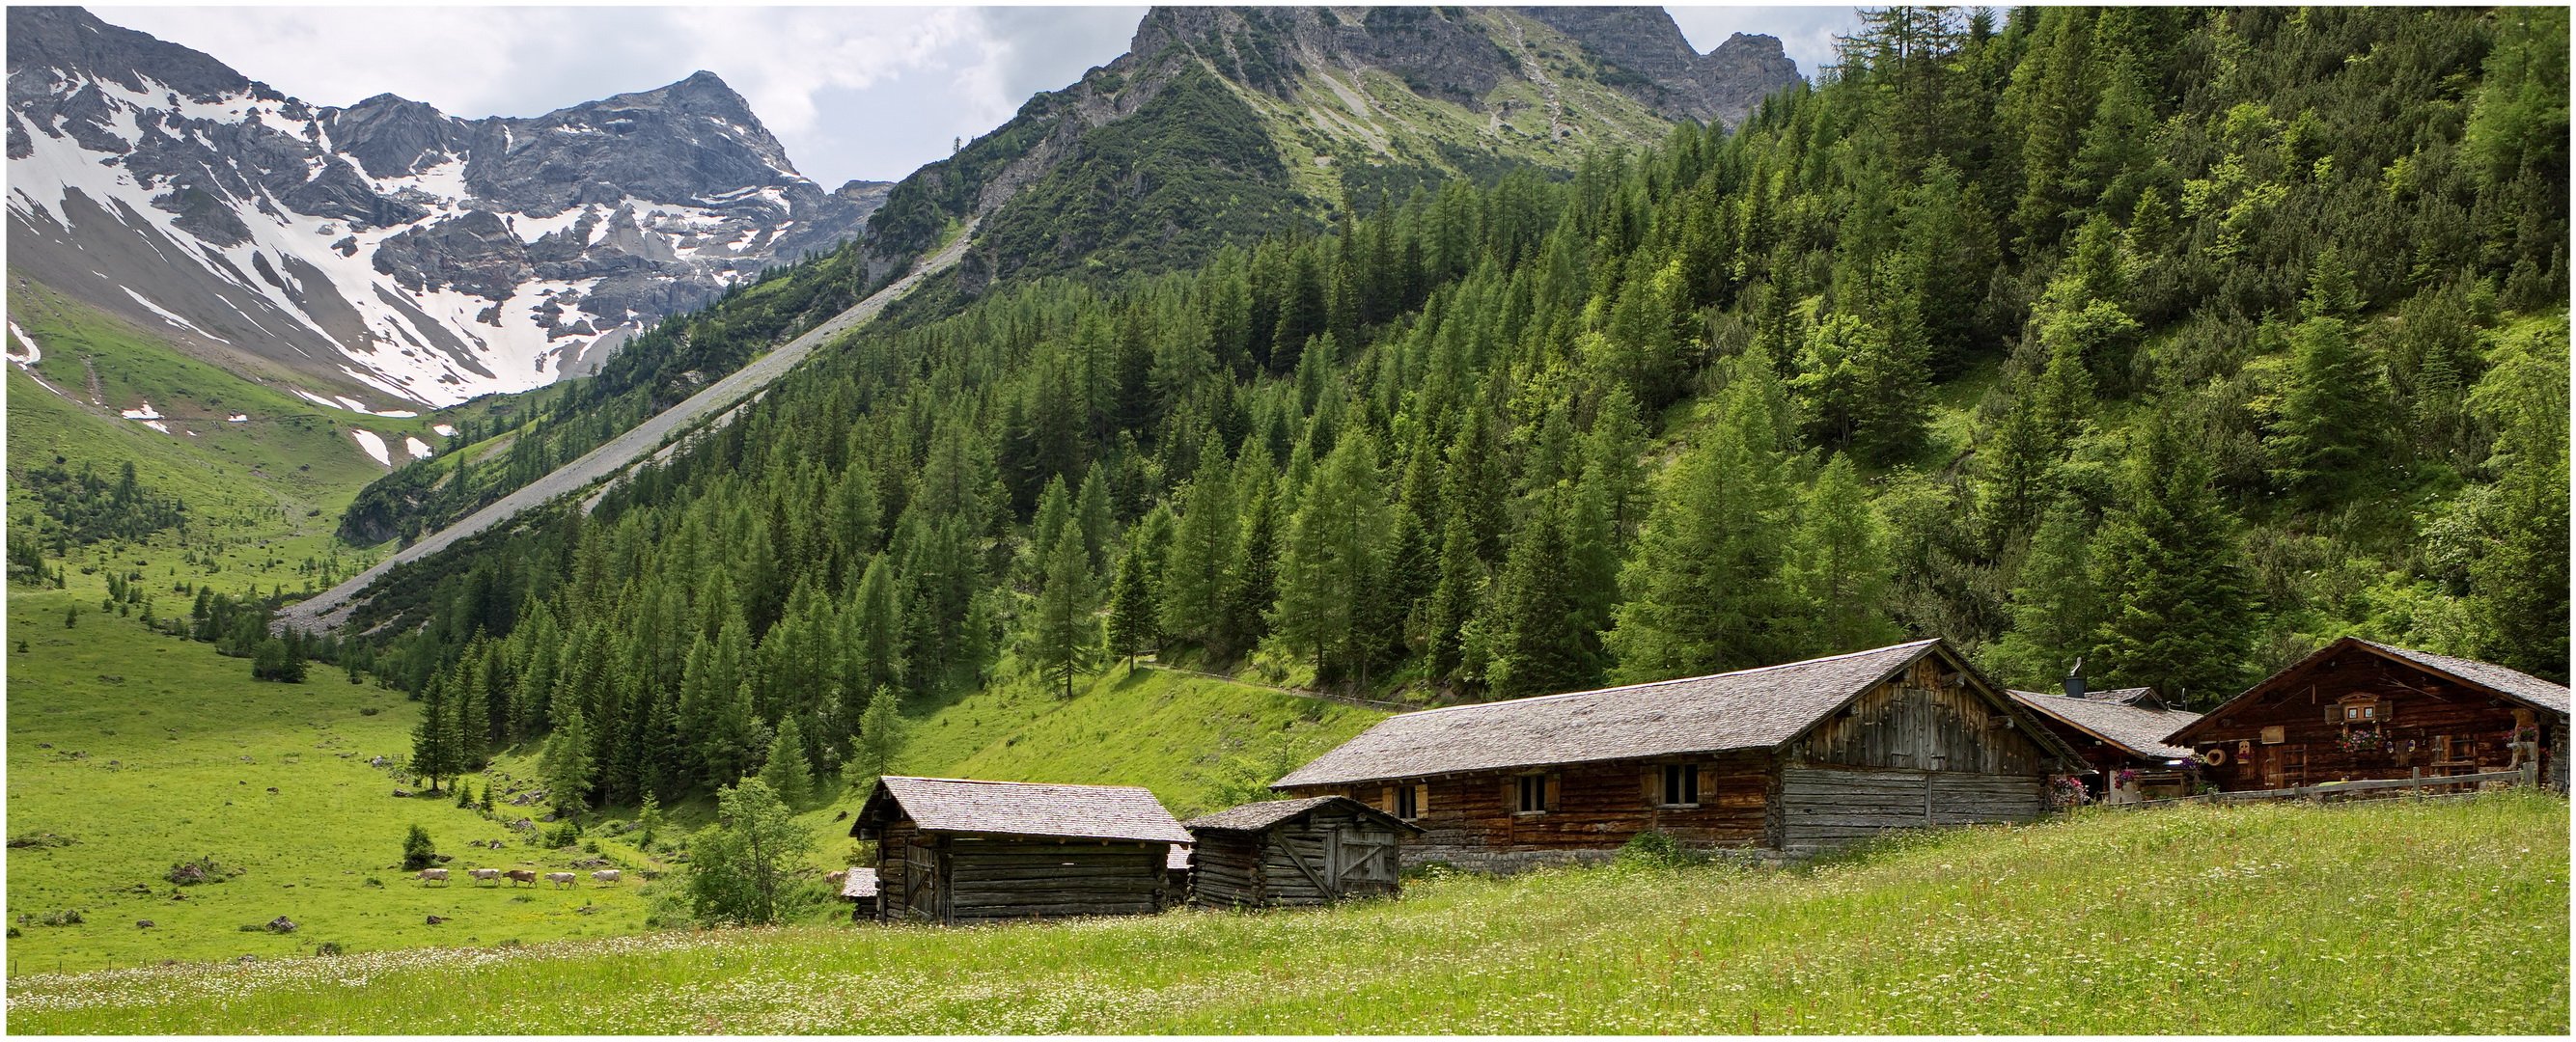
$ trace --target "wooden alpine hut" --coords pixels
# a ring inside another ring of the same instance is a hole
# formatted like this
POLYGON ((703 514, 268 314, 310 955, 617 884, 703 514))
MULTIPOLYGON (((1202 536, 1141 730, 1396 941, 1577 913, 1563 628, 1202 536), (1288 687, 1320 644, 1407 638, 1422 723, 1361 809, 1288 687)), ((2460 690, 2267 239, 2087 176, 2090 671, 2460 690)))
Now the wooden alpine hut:
POLYGON ((2079 776, 2090 799, 2119 803, 2188 795, 2195 762, 2191 748, 2167 744, 2164 737, 2200 715, 2169 707, 2152 688, 2142 687, 2095 691, 2085 690, 2081 678, 2069 677, 2065 695, 2013 690, 2011 696, 2040 715, 2045 727, 2080 754, 2089 769, 2079 776))
POLYGON ((2165 741, 2192 749, 2203 762, 2202 774, 2224 791, 2275 790, 2332 782, 2454 776, 2534 768, 2536 779, 2563 792, 2568 784, 2569 687, 2502 666, 2346 637, 2334 641, 2172 733, 2165 741))
POLYGON ((1463 868, 1509 870, 1528 863, 1605 858, 1639 833, 1658 830, 1689 846, 1807 851, 1910 826, 2031 820, 2045 812, 2047 777, 2084 770, 2073 750, 1945 642, 1935 638, 1855 653, 1715 675, 1394 715, 1274 784, 1273 789, 1300 796, 1340 795, 1379 805, 1425 831, 1402 851, 1407 864, 1441 860, 1463 868))
POLYGON ((1139 787, 1046 784, 893 776, 885 776, 856 818, 850 836, 874 842, 879 918, 950 923, 979 920, 1156 913, 1171 899, 1166 873, 1171 849, 1192 839, 1148 790, 1139 787))
POLYGON ((1195 839, 1191 904, 1203 907, 1315 906, 1351 897, 1395 896, 1400 890, 1399 844, 1423 830, 1386 812, 1338 795, 1249 803, 1182 823, 1195 839))

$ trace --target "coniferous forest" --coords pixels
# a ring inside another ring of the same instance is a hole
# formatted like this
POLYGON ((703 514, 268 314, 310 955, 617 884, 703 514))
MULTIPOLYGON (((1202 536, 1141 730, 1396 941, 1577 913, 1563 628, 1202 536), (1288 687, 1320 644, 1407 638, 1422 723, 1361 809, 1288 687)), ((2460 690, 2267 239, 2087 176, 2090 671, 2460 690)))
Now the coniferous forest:
POLYGON ((741 416, 582 511, 571 504, 405 575, 350 630, 390 633, 364 657, 429 705, 418 768, 435 777, 499 743, 540 740, 558 801, 671 800, 795 758, 820 771, 884 755, 868 733, 903 707, 1015 673, 1070 692, 1072 678, 1136 656, 1417 702, 1504 697, 1729 670, 1938 634, 2016 687, 2049 685, 2080 658, 2096 686, 2145 684, 2199 708, 2347 632, 2568 676, 2567 10, 2032 8, 1993 13, 1903 8, 1871 12, 1834 73, 1768 102, 1736 133, 1687 126, 1643 154, 1601 154, 1565 180, 1527 172, 1347 204, 1317 233, 1290 230, 1172 273, 1003 282, 940 315, 917 311, 827 349, 741 416))

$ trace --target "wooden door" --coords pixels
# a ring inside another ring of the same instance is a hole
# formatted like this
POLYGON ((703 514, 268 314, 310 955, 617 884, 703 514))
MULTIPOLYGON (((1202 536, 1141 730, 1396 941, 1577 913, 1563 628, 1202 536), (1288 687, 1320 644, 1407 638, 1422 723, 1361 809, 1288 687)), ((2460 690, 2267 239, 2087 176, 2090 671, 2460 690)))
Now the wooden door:
POLYGON ((2277 789, 2286 787, 2287 745, 2275 744, 2260 746, 2263 784, 2266 789, 2277 789))
POLYGON ((1332 832, 1330 887, 1336 896, 1357 890, 1364 892, 1382 889, 1396 878, 1396 839, 1391 833, 1353 830, 1332 832))
POLYGON ((937 907, 937 853, 925 843, 913 843, 905 848, 901 900, 902 914, 907 917, 934 917, 937 907))

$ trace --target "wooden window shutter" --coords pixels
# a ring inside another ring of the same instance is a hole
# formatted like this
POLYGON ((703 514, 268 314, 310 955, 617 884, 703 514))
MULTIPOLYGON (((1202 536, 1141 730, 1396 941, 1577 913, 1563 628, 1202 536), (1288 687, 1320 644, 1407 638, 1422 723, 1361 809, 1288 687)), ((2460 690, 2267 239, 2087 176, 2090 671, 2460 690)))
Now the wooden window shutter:
POLYGON ((1429 786, 1427 782, 1415 784, 1415 803, 1414 810, 1417 818, 1429 812, 1429 786))
POLYGON ((2329 723, 2339 723, 2343 718, 2343 708, 2340 703, 2328 704, 2325 708, 2325 721, 2329 723))
POLYGON ((1561 787, 1561 778, 1559 774, 1552 773, 1546 776, 1544 790, 1544 809, 1552 811, 1558 810, 1561 787))
POLYGON ((1663 765, 1651 765, 1643 768, 1643 793, 1646 805, 1650 807, 1660 805, 1662 801, 1662 785, 1663 765))
POLYGON ((1718 771, 1714 765, 1703 764, 1698 769, 1698 780, 1697 803, 1709 806, 1715 802, 1714 794, 1718 771))
POLYGON ((1396 785, 1387 785, 1380 788, 1378 800, 1378 809, 1391 815, 1396 811, 1396 785))
POLYGON ((1519 803, 1519 776, 1507 775, 1501 779, 1502 804, 1505 814, 1516 813, 1522 809, 1519 803))

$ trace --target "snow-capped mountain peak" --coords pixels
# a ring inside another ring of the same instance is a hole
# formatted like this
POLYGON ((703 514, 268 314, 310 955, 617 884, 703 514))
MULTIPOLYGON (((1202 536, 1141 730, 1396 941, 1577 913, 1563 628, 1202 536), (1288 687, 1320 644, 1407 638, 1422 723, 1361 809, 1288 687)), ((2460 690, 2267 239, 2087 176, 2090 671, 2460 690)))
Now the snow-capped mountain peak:
POLYGON ((529 118, 462 119, 387 93, 338 109, 292 99, 202 54, 106 23, 75 7, 9 10, 8 210, 12 269, 224 361, 277 363, 330 395, 357 388, 437 407, 489 392, 523 390, 594 368, 623 338, 665 315, 697 306, 763 268, 853 236, 884 193, 874 185, 829 192, 800 174, 741 97, 711 72, 529 118))

